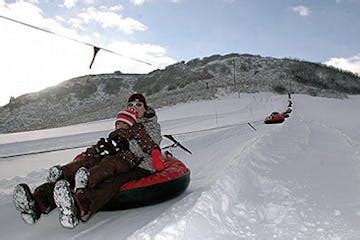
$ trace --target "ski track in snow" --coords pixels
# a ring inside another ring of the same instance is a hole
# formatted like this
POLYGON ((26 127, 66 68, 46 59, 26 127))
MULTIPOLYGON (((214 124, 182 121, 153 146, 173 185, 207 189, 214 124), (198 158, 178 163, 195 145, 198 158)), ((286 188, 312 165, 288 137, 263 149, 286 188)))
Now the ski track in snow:
MULTIPOLYGON (((353 107, 360 103, 360 97, 352 97, 346 100, 323 99, 300 95, 295 95, 293 112, 283 125, 270 125, 256 124, 257 132, 245 125, 241 125, 204 132, 197 132, 177 137, 181 142, 193 151, 193 155, 189 155, 178 149, 172 150, 173 154, 184 162, 191 170, 191 184, 183 195, 169 201, 148 207, 114 212, 99 212, 85 224, 80 224, 75 230, 67 230, 60 227, 57 218, 58 214, 57 210, 41 218, 38 224, 30 226, 22 222, 19 215, 12 206, 10 191, 18 182, 27 182, 33 188, 44 180, 47 168, 55 163, 65 163, 79 150, 73 150, 16 158, 0 162, 0 209, 2 213, 0 220, 0 229, 4 231, 3 239, 37 239, 49 235, 56 239, 143 239, 147 240, 176 239, 359 239, 360 202, 359 123, 346 119, 342 121, 336 114, 338 107, 343 115, 360 119, 360 112, 353 112, 353 107), (14 172, 24 161, 33 163, 18 173, 14 172)), ((284 110, 287 104, 287 97, 262 93, 258 94, 243 94, 242 98, 226 97, 217 100, 180 104, 173 107, 158 110, 163 132, 181 132, 227 125, 261 119, 271 112, 284 110)), ((85 141, 92 141, 93 133, 87 133, 82 136, 85 141)), ((56 135, 60 139, 74 139, 67 144, 73 144, 76 138, 56 135)), ((37 143, 46 147, 46 139, 36 139, 37 143)), ((101 122, 101 131, 107 123, 101 122)), ((7 146, 15 147, 11 143, 7 142, 7 146)))
MULTIPOLYGON (((223 216, 227 216, 227 212, 232 208, 229 206, 233 204, 234 197, 228 197, 234 194, 232 187, 233 185, 228 182, 230 180, 228 175, 225 175, 225 180, 223 180, 224 176, 216 178, 215 183, 209 184, 210 186, 198 196, 192 208, 186 201, 183 207, 180 201, 174 209, 172 209, 173 213, 168 213, 164 214, 153 222, 149 224, 132 235, 129 239, 151 239, 151 235, 155 239, 189 239, 189 237, 196 239, 206 239, 212 236, 216 235, 216 231, 208 233, 203 229, 199 229, 198 225, 194 226, 196 230, 191 229, 194 220, 200 218, 202 223, 207 222, 211 225, 215 222, 217 227, 223 225, 224 221, 223 216), (179 214, 179 209, 184 209, 184 214, 179 214), (181 236, 177 235, 181 231, 181 236)), ((241 163, 240 156, 247 152, 249 153, 248 147, 249 149, 259 138, 259 137, 249 140, 233 152, 228 152, 228 156, 223 158, 230 159, 225 168, 225 171, 229 171, 234 163, 241 163)), ((235 226, 233 230, 239 229, 239 226, 235 226)), ((221 229, 231 230, 223 226, 221 229)), ((224 172, 217 167, 220 172, 224 172)), ((236 131, 234 135, 238 134, 236 131)))
POLYGON ((114 218, 115 217, 111 217, 99 222, 93 226, 85 230, 80 232, 71 238, 71 239, 76 240, 74 239, 79 239, 84 236, 87 235, 88 235, 95 231, 101 227, 102 227, 107 223, 113 220, 114 218))

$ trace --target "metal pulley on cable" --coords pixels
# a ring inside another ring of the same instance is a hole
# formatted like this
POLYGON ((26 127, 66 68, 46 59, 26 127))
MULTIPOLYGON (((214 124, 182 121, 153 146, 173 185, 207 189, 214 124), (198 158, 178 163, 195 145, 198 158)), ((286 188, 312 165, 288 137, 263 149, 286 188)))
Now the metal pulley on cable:
POLYGON ((92 66, 94 62, 95 58, 97 54, 100 49, 101 48, 99 48, 95 46, 93 46, 94 52, 92 60, 89 67, 91 69, 92 66))

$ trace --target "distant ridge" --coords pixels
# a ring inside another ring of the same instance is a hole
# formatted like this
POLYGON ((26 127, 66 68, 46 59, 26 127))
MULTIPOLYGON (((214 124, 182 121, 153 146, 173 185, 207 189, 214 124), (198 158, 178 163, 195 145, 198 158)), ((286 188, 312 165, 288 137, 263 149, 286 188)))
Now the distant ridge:
POLYGON ((8 104, 0 108, 0 133, 14 132, 56 127, 114 117, 117 112, 122 108, 129 94, 136 92, 141 92, 145 94, 152 106, 157 107, 165 106, 187 101, 214 98, 219 91, 227 93, 236 92, 253 92, 268 91, 283 94, 290 92, 328 97, 345 97, 349 94, 360 94, 360 78, 356 74, 331 67, 322 64, 287 58, 281 59, 256 55, 231 53, 226 55, 214 55, 200 59, 193 59, 187 62, 183 61, 169 66, 162 70, 156 70, 147 74, 123 74, 118 71, 111 74, 89 75, 71 79, 54 86, 35 93, 26 94, 11 100, 8 104))

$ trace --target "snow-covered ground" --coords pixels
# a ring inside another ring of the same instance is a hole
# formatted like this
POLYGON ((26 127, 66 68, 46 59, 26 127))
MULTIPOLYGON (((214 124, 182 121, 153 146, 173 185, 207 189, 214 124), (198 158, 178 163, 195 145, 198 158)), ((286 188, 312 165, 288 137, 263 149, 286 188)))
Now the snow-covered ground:
MULTIPOLYGON (((175 199, 156 205, 129 210, 99 213, 87 222, 72 230, 62 228, 58 222, 58 210, 42 217, 36 225, 30 226, 23 222, 11 203, 11 193, 14 186, 21 182, 26 182, 33 188, 44 181, 47 168, 55 164, 63 164, 71 160, 81 149, 76 149, 17 157, 0 159, 0 221, 1 239, 159 239, 308 239, 360 239, 360 96, 354 96, 344 100, 321 98, 299 95, 293 95, 294 110, 290 118, 280 125, 265 125, 260 122, 271 112, 285 110, 288 98, 265 93, 221 97, 217 100, 196 102, 158 109, 163 134, 172 134, 193 151, 193 156, 177 149, 172 152, 191 169, 191 183, 185 193, 175 199), (251 129, 246 122, 252 122, 257 131, 251 129)), ((91 144, 98 138, 107 134, 113 128, 113 119, 108 120, 33 132, 0 135, 0 156, 91 144)), ((169 143, 164 140, 162 145, 169 143)))

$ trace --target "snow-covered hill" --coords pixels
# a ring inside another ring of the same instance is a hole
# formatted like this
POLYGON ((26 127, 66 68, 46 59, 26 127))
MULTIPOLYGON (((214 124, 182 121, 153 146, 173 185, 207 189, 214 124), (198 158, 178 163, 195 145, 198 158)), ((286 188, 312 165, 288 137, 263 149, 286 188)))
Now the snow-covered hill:
MULTIPOLYGON (((44 181, 47 168, 57 163, 63 164, 69 161, 81 149, 77 149, 20 157, 0 159, 0 219, 1 239, 199 239, 358 239, 360 234, 360 139, 360 126, 359 95, 343 100, 313 97, 302 95, 293 95, 294 110, 290 118, 280 125, 264 125, 260 121, 271 112, 284 110, 287 103, 286 97, 265 93, 228 96, 210 101, 200 101, 157 109, 163 134, 172 134, 193 151, 193 156, 178 150, 173 150, 174 155, 185 162, 192 172, 190 185, 184 194, 172 200, 152 206, 122 211, 100 212, 86 224, 81 224, 74 230, 63 229, 58 222, 58 210, 54 211, 47 216, 43 216, 35 226, 24 224, 11 203, 11 190, 17 183, 26 182, 33 187, 44 181), (251 121, 258 131, 253 131, 246 123, 251 121)), ((104 135, 113 128, 113 119, 48 130, 0 135, 0 156, 23 152, 38 151, 93 143, 100 136, 104 135)))
POLYGON ((145 94, 146 98, 156 108, 192 101, 213 99, 221 92, 231 93, 238 92, 274 92, 280 94, 291 92, 316 96, 344 98, 349 94, 360 94, 360 77, 355 74, 321 64, 292 59, 281 59, 245 54, 228 54, 223 56, 219 55, 214 55, 200 59, 194 59, 187 62, 183 61, 151 72, 147 74, 123 74, 119 72, 104 74, 83 76, 68 80, 57 85, 38 92, 25 94, 16 98, 12 98, 8 104, 0 108, 0 133, 5 133, 35 130, 66 126, 113 117, 115 112, 122 108, 128 97, 131 93, 138 92, 145 94))

